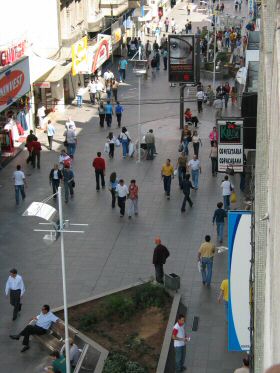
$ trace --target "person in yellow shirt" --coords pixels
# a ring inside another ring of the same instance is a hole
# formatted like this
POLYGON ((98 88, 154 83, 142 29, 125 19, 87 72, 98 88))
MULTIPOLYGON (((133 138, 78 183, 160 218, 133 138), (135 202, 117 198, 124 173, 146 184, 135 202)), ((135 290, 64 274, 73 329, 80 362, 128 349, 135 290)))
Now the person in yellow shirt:
POLYGON ((224 279, 221 284, 220 287, 220 293, 218 297, 218 302, 220 303, 223 298, 223 300, 225 308, 226 316, 226 320, 228 320, 228 300, 229 298, 228 279, 224 279))
POLYGON ((202 281, 203 285, 207 285, 209 288, 211 283, 212 273, 213 261, 215 252, 215 248, 214 244, 211 243, 211 239, 210 235, 206 235, 205 238, 205 242, 201 245, 199 250, 198 253, 198 260, 201 264, 201 269, 202 281))
POLYGON ((161 174, 162 180, 163 178, 164 190, 168 200, 170 199, 171 180, 173 177, 174 179, 174 168, 172 164, 171 163, 170 159, 167 159, 165 164, 162 167, 161 174))

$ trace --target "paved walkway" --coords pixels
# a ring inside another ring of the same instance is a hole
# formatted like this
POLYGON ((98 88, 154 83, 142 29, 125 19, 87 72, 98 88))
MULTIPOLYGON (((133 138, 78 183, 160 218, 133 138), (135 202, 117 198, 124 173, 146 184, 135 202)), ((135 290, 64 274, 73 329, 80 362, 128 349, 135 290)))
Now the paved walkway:
MULTIPOLYGON (((110 204, 110 195, 107 189, 96 194, 94 176, 91 162, 97 151, 103 151, 107 130, 99 128, 95 110, 87 104, 80 110, 71 106, 68 111, 79 129, 78 146, 74 164, 76 179, 75 199, 64 206, 65 218, 70 218, 72 222, 90 224, 84 235, 67 235, 65 244, 67 273, 68 297, 69 302, 150 277, 155 272, 151 262, 155 236, 159 235, 172 254, 166 264, 166 272, 174 272, 181 276, 181 292, 188 309, 188 328, 190 329, 194 315, 199 317, 199 330, 193 334, 188 348, 186 364, 190 373, 230 373, 240 365, 241 355, 227 352, 227 333, 223 306, 216 303, 220 282, 227 274, 227 257, 225 253, 216 256, 213 271, 213 283, 210 289, 203 287, 197 268, 197 251, 206 234, 211 234, 216 239, 211 220, 217 201, 221 200, 220 183, 224 175, 212 179, 209 152, 208 135, 214 123, 213 111, 206 106, 200 120, 199 132, 203 143, 201 150, 202 173, 198 193, 191 192, 195 207, 182 215, 179 209, 183 198, 176 178, 172 184, 171 200, 167 201, 164 195, 160 174, 161 166, 168 156, 175 165, 178 156, 179 122, 179 103, 171 103, 169 99, 179 99, 178 88, 169 87, 166 72, 160 71, 155 79, 141 80, 141 97, 149 102, 141 105, 142 132, 153 127, 156 138, 158 155, 154 161, 136 163, 134 159, 123 160, 117 148, 115 160, 108 160, 107 176, 114 171, 128 183, 130 179, 136 178, 140 189, 139 216, 131 220, 119 218, 118 209, 112 211, 110 204), (160 99, 160 103, 152 104, 155 98, 160 99)), ((1 172, 0 217, 1 227, 0 231, 1 245, 0 282, 3 288, 10 268, 16 266, 24 278, 27 288, 21 317, 16 322, 11 322, 11 309, 5 296, 0 297, 1 319, 0 329, 1 357, 1 372, 41 372, 48 358, 43 363, 41 358, 45 352, 40 345, 32 340, 32 347, 26 354, 20 354, 20 343, 9 340, 8 335, 21 329, 31 317, 39 311, 42 304, 48 303, 53 307, 62 305, 61 271, 59 241, 48 248, 43 242, 41 233, 32 232, 39 222, 35 219, 21 217, 22 213, 31 201, 40 201, 52 193, 48 181, 49 170, 58 158, 58 152, 43 150, 41 170, 30 169, 25 165, 26 151, 22 153, 1 172), (11 175, 17 163, 23 164, 28 183, 26 202, 18 207, 15 206, 11 175)), ((126 103, 122 123, 127 126, 133 139, 137 139, 138 97, 138 81, 129 70, 127 85, 120 88, 120 100, 126 103)), ((238 111, 230 106, 227 115, 237 115, 238 111)), ((113 119, 113 128, 115 135, 119 132, 113 119)), ((189 103, 192 110, 196 113, 195 103, 189 103)), ((54 150, 60 149, 61 137, 54 150)), ((58 133, 62 133, 63 121, 60 126, 58 133)))

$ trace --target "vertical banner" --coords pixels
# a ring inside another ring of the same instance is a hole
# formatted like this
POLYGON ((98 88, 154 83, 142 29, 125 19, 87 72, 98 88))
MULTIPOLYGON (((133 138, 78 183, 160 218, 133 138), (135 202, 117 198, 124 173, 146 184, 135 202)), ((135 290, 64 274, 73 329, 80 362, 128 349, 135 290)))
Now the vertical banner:
POLYGON ((217 125, 219 137, 218 138, 218 172, 226 172, 227 168, 233 168, 235 172, 243 172, 243 122, 244 122, 243 118, 223 118, 217 120, 217 125))
POLYGON ((81 39, 71 46, 72 58, 72 75, 74 76, 87 70, 87 36, 86 36, 81 39))
POLYGON ((196 82, 195 75, 195 54, 194 35, 175 35, 177 34, 168 36, 169 44, 168 42, 169 49, 168 53, 169 59, 169 82, 186 83, 193 84, 196 82))
POLYGON ((228 322, 228 351, 250 351, 250 285, 249 285, 251 262, 251 225, 252 213, 249 211, 229 211, 228 216, 228 247, 229 287, 228 322))

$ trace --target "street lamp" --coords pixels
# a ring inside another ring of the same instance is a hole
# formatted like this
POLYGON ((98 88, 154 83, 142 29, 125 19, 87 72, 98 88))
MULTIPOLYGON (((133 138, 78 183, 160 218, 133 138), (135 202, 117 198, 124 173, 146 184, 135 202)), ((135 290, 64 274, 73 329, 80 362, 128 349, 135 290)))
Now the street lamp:
POLYGON ((58 192, 48 198, 42 202, 32 202, 22 215, 23 216, 35 216, 43 219, 49 222, 47 223, 41 223, 39 224, 50 225, 54 228, 50 230, 44 230, 36 229, 33 231, 42 232, 48 232, 51 234, 43 236, 45 240, 49 240, 52 244, 58 237, 59 232, 61 239, 60 241, 61 255, 62 275, 63 291, 64 319, 65 329, 65 341, 66 363, 66 373, 71 373, 70 360, 69 336, 68 327, 68 305, 67 300, 66 277, 65 262, 64 239, 64 233, 84 233, 84 231, 76 231, 64 230, 70 225, 89 225, 87 224, 69 224, 69 221, 63 221, 62 198, 61 191, 61 187, 58 187, 58 192), (57 210, 53 207, 45 203, 46 202, 51 199, 54 195, 58 195, 58 212, 59 220, 58 222, 54 220, 57 216, 57 210))

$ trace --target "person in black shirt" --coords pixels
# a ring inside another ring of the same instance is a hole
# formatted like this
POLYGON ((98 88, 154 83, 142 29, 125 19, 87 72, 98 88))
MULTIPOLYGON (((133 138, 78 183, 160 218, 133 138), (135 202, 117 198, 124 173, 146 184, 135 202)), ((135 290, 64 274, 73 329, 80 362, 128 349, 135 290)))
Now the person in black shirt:
POLYGON ((183 177, 182 190, 183 188, 184 197, 183 204, 182 202, 181 212, 185 212, 186 201, 188 201, 188 202, 191 208, 193 205, 193 203, 191 199, 190 198, 190 189, 194 189, 194 188, 190 180, 190 176, 189 174, 185 174, 183 177))
POLYGON ((216 222, 217 230, 217 236, 221 244, 223 241, 224 225, 224 221, 227 216, 227 212, 223 209, 223 203, 221 202, 220 201, 217 205, 218 208, 215 210, 212 221, 214 225, 215 221, 216 222))
POLYGON ((158 236, 155 240, 156 245, 157 245, 154 250, 153 257, 153 263, 155 267, 156 282, 164 284, 163 279, 164 273, 163 266, 166 262, 166 260, 169 256, 170 254, 167 248, 161 244, 161 240, 158 236))

